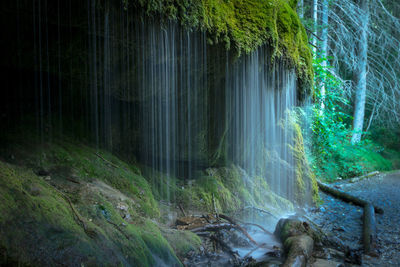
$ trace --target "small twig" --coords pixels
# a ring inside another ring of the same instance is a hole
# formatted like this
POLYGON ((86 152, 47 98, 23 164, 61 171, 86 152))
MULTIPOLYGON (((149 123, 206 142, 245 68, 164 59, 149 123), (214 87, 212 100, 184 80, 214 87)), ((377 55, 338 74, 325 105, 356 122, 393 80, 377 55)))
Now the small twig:
POLYGON ((100 155, 101 154, 95 153, 96 157, 97 156, 108 164, 115 168, 120 168, 120 167, 109 161, 100 155))
POLYGON ((187 216, 181 204, 178 204, 178 206, 184 217, 188 217, 187 216))
POLYGON ((222 240, 218 238, 214 235, 213 234, 210 238, 214 241, 219 243, 224 250, 230 253, 236 263, 238 263, 238 257, 237 253, 233 251, 231 247, 228 245, 222 240))
POLYGON ((269 235, 273 235, 274 234, 269 231, 265 229, 265 228, 260 225, 252 223, 242 222, 240 223, 242 224, 252 226, 258 227, 259 228, 267 234, 269 235))
POLYGON ((311 30, 307 28, 305 28, 307 32, 309 32, 310 33, 320 41, 322 41, 322 39, 318 36, 311 30))
POLYGON ((247 206, 235 212, 235 214, 239 213, 240 211, 244 211, 246 209, 253 209, 261 213, 265 213, 268 214, 276 219, 280 219, 279 218, 270 212, 266 210, 252 206, 247 206))
POLYGON ((310 45, 315 48, 318 49, 318 47, 310 42, 309 41, 309 45, 310 45))
POLYGON ((201 218, 203 218, 210 224, 211 224, 210 220, 206 217, 208 216, 202 215, 201 218))
POLYGON ((123 235, 129 240, 130 240, 130 237, 123 231, 122 230, 118 225, 112 222, 107 219, 106 220, 107 222, 112 225, 123 235))
POLYGON ((237 225, 236 221, 229 217, 223 214, 220 214, 220 216, 221 218, 226 220, 232 224, 237 226, 235 227, 244 234, 253 244, 258 245, 258 244, 248 233, 245 229, 238 224, 237 225))
POLYGON ((214 210, 217 220, 218 222, 219 220, 219 216, 216 205, 215 201, 214 194, 212 194, 212 199, 214 210))
POLYGON ((193 232, 197 232, 214 231, 218 231, 224 229, 229 230, 233 228, 237 228, 237 225, 226 223, 221 223, 217 224, 213 224, 207 225, 200 227, 192 229, 190 230, 193 232))
POLYGON ((73 183, 80 184, 82 184, 80 182, 70 177, 67 177, 66 179, 71 182, 73 183))
POLYGON ((260 244, 256 247, 252 249, 249 253, 247 253, 243 259, 246 260, 253 252, 262 247, 266 245, 266 243, 261 243, 263 244, 260 244))
POLYGON ((93 236, 93 232, 92 232, 88 229, 86 224, 79 214, 76 210, 74 206, 68 196, 67 196, 61 191, 54 186, 49 183, 45 181, 44 182, 58 192, 61 196, 63 198, 67 201, 73 213, 78 221, 81 225, 88 236, 93 236))

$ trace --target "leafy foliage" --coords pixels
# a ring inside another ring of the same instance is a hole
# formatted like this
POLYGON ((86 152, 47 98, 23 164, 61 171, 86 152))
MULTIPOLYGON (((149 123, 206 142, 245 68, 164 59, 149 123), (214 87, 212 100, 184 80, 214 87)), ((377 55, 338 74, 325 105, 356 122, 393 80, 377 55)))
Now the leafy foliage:
POLYGON ((325 180, 332 181, 338 178, 348 178, 360 175, 375 170, 387 170, 391 169, 391 163, 380 155, 383 148, 375 144, 366 136, 362 142, 353 145, 350 140, 353 132, 350 125, 352 119, 347 110, 349 103, 347 99, 340 79, 335 76, 331 66, 324 66, 323 62, 328 60, 325 58, 315 58, 314 63, 315 79, 314 83, 315 87, 315 102, 310 108, 309 112, 302 111, 303 117, 309 117, 308 129, 312 130, 308 133, 311 158, 314 170, 318 177, 325 180), (321 89, 325 85, 325 94, 321 94, 321 89))

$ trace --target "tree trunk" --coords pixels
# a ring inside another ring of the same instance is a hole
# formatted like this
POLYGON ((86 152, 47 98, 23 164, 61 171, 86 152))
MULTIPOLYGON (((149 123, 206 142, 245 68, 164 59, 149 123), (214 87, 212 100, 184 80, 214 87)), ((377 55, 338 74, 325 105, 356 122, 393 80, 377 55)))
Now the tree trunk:
POLYGON ((300 0, 298 3, 298 11, 297 11, 300 18, 303 19, 304 17, 304 0, 300 0))
MULTIPOLYGON (((324 59, 322 63, 322 66, 326 68, 327 66, 328 45, 328 25, 329 5, 329 0, 323 0, 322 5, 322 29, 321 38, 322 42, 321 53, 321 57, 324 59)), ((322 113, 325 107, 324 101, 325 101, 326 90, 326 86, 325 81, 322 82, 321 93, 321 104, 320 111, 322 115, 322 113)))
POLYGON ((313 3, 313 13, 314 31, 314 37, 312 42, 313 48, 314 56, 316 56, 317 48, 317 34, 318 16, 318 0, 314 0, 313 3))
POLYGON ((359 0, 359 4, 360 8, 364 14, 361 16, 360 27, 361 29, 360 38, 358 42, 356 52, 359 59, 357 66, 353 73, 353 80, 355 87, 355 104, 354 109, 353 130, 354 132, 351 140, 353 144, 358 143, 361 139, 363 129, 364 117, 365 113, 366 91, 367 60, 368 46, 368 39, 369 17, 369 0, 359 0))

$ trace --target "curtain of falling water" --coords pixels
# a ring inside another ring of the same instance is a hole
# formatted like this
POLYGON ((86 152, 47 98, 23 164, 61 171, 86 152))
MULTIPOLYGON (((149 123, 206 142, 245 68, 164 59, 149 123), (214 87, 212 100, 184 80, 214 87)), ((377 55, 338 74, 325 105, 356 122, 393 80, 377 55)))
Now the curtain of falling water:
MULTIPOLYGON (((140 93, 143 113, 141 126, 143 131, 143 145, 141 149, 143 160, 150 164, 154 171, 162 173, 162 179, 166 179, 166 186, 169 187, 169 176, 178 176, 191 179, 198 157, 197 153, 201 149, 198 140, 201 132, 205 130, 205 113, 207 87, 206 76, 206 62, 205 35, 186 31, 171 22, 162 26, 151 20, 146 23, 136 22, 136 38, 141 45, 136 58, 140 60, 133 63, 137 68, 138 87, 142 89, 140 93)), ((164 191, 168 199, 170 198, 168 189, 159 188, 160 191, 164 191)), ((153 173, 153 177, 157 176, 153 173)))
MULTIPOLYGON (((59 131, 63 133, 67 129, 89 137, 96 146, 119 152, 123 150, 128 155, 135 154, 139 161, 151 167, 153 182, 167 199, 174 199, 169 194, 169 177, 173 175, 192 180, 197 177, 195 170, 206 168, 211 161, 210 143, 219 144, 226 126, 228 127, 226 144, 227 160, 239 165, 252 175, 264 177, 273 191, 291 199, 294 178, 293 159, 288 146, 292 141, 292 133, 283 127, 287 110, 296 104, 296 78, 294 72, 281 63, 269 63, 268 47, 264 47, 235 61, 227 56, 218 57, 210 51, 217 49, 206 45, 206 34, 185 30, 175 22, 162 23, 154 18, 142 18, 106 1, 103 6, 94 0, 87 0, 85 9, 78 1, 18 0, 17 5, 29 10, 30 17, 18 19, 18 45, 31 42, 33 52, 21 50, 18 60, 26 62, 22 56, 32 55, 34 79, 34 112, 37 123, 38 134, 43 141, 47 135, 51 137, 53 121, 58 118, 59 131), (164 183, 159 183, 158 179, 164 179, 164 183), (222 128, 219 132, 213 128, 222 128)), ((21 84, 17 94, 24 95, 25 84, 21 84)), ((24 114, 24 104, 21 100, 19 114, 24 114)), ((249 181, 249 186, 256 186, 253 181, 249 181)))
POLYGON ((296 100, 296 79, 294 71, 287 68, 281 63, 270 64, 268 49, 260 48, 249 56, 245 56, 233 65, 227 65, 227 81, 226 85, 227 99, 227 113, 230 117, 229 145, 230 143, 229 155, 230 159, 238 164, 252 176, 260 176, 265 178, 273 191, 289 199, 293 199, 294 173, 294 159, 289 147, 292 143, 293 136, 287 125, 287 111, 295 106, 296 100))

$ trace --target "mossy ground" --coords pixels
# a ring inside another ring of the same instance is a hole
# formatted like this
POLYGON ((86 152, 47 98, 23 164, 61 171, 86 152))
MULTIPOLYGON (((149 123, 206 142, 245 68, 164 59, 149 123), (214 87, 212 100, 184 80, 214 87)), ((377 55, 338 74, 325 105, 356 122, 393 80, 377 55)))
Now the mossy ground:
POLYGON ((167 222, 161 215, 158 203, 167 203, 174 210, 173 203, 180 204, 189 212, 213 213, 216 208, 221 213, 232 214, 249 205, 267 210, 276 214, 280 211, 291 211, 293 207, 291 203, 273 193, 262 177, 251 177, 242 169, 234 165, 217 168, 212 168, 199 172, 195 180, 182 180, 159 173, 134 163, 126 163, 110 153, 74 141, 65 137, 52 138, 53 142, 44 142, 34 136, 25 133, 3 136, 0 152, 0 223, 1 227, 0 244, 0 259, 4 263, 16 262, 22 264, 54 265, 58 262, 66 262, 70 265, 96 265, 100 264, 149 266, 164 263, 171 265, 180 265, 178 257, 183 258, 190 250, 198 251, 201 243, 199 238, 191 233, 168 229, 160 223, 167 222))
MULTIPOLYGON (((40 144, 31 138, 13 136, 8 140, 10 145, 3 147, 0 153, 0 264, 56 265, 62 262, 70 266, 97 266, 101 265, 122 266, 154 266, 165 264, 173 266, 181 266, 173 248, 163 235, 162 227, 154 222, 160 215, 157 202, 154 198, 149 185, 135 166, 124 162, 109 153, 67 140, 40 144)), ((177 231, 177 238, 184 241, 182 247, 175 247, 181 255, 189 249, 196 249, 197 240, 177 231)))
POLYGON ((293 210, 293 204, 289 201, 272 192, 263 177, 250 177, 244 170, 233 164, 227 167, 211 168, 198 173, 198 178, 184 181, 173 177, 162 177, 162 174, 158 174, 158 179, 152 180, 156 183, 153 187, 153 192, 157 199, 179 204, 186 210, 197 211, 205 213, 214 213, 216 208, 219 213, 233 214, 245 207, 255 207, 264 209, 274 213, 287 212, 293 210), (167 188, 169 192, 167 199, 166 194, 167 188))

